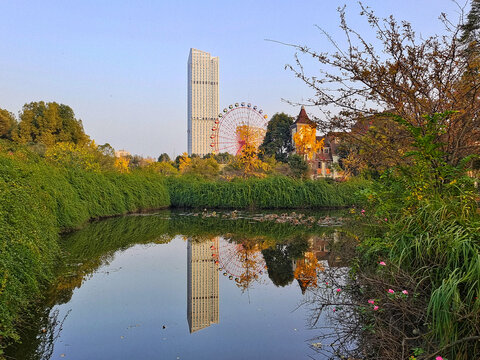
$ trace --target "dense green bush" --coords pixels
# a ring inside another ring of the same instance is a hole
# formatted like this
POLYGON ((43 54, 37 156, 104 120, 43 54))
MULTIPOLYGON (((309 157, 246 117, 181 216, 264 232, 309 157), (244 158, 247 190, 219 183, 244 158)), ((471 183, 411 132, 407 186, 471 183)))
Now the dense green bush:
POLYGON ((161 177, 150 174, 136 173, 128 174, 89 172, 84 170, 59 168, 48 164, 41 158, 32 153, 20 152, 0 152, 0 340, 16 339, 17 335, 14 329, 20 319, 19 314, 27 309, 30 302, 41 294, 42 287, 52 278, 52 271, 59 253, 57 240, 60 231, 78 227, 92 218, 121 214, 133 211, 169 206, 169 197, 167 189, 161 177))
POLYGON ((367 186, 366 182, 360 181, 354 181, 342 183, 329 182, 324 180, 310 181, 303 181, 280 176, 264 178, 237 179, 231 182, 217 181, 208 181, 186 177, 172 177, 167 182, 172 206, 178 207, 213 208, 257 208, 261 209, 276 208, 305 208, 340 207, 358 204, 362 201, 359 192, 367 186))
POLYGON ((477 206, 478 192, 474 185, 475 180, 466 174, 466 166, 475 156, 466 158, 454 167, 446 161, 449 155, 441 151, 441 143, 433 140, 443 133, 442 119, 450 113, 424 117, 423 131, 399 118, 394 119, 404 125, 415 140, 407 156, 413 160, 410 166, 398 166, 386 172, 365 193, 371 201, 366 213, 361 215, 363 224, 371 221, 370 236, 365 236, 361 243, 358 274, 366 279, 366 298, 383 299, 383 310, 376 313, 373 337, 377 350, 383 348, 392 353, 396 347, 397 354, 422 350, 424 358, 435 358, 437 354, 450 359, 460 360, 478 358, 480 346, 480 219, 477 206), (394 290, 408 289, 411 298, 403 299, 387 293, 386 288, 394 290), (391 326, 394 321, 403 325, 399 328, 391 326), (384 261, 385 268, 378 265, 380 260, 384 261), (413 338, 412 333, 420 334, 413 338))

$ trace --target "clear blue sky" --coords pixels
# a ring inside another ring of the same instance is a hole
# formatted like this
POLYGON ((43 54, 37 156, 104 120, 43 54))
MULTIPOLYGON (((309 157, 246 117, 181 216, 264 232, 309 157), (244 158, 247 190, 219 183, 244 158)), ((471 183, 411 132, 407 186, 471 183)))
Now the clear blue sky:
MULTIPOLYGON (((318 25, 339 39, 337 7, 347 3, 350 22, 363 31, 367 28, 360 21, 356 1, 347 0, 243 1, 77 0, 0 0, 0 107, 18 114, 24 103, 41 100, 59 102, 71 106, 84 125, 86 132, 99 143, 109 143, 117 149, 125 149, 134 154, 157 157, 161 153, 178 154, 186 150, 187 57, 191 46, 220 57, 220 107, 239 101, 248 101, 260 105, 268 115, 283 111, 296 116, 299 110, 283 102, 282 97, 297 102, 312 95, 308 88, 284 69, 284 65, 293 61, 294 49, 263 40, 273 39, 289 43, 304 44, 319 50, 328 49, 328 42, 313 25, 318 25)), ((399 20, 409 20, 418 32, 425 36, 443 32, 442 25, 437 19, 442 11, 457 19, 458 7, 450 0, 366 0, 380 17, 392 14, 399 20)))

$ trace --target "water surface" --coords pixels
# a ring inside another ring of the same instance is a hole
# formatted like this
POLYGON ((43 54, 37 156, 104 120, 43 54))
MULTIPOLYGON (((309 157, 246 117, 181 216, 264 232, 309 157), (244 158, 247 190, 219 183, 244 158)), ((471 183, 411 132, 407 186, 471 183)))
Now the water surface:
MULTIPOLYGON (((211 216, 164 212, 153 214, 122 217, 95 222, 63 238, 64 259, 59 263, 58 280, 49 293, 30 329, 24 335, 22 345, 9 349, 7 355, 17 359, 279 359, 327 358, 318 351, 319 344, 312 340, 329 325, 329 320, 323 313, 312 328, 312 310, 309 300, 310 289, 323 290, 318 278, 325 268, 345 266, 343 255, 329 251, 339 236, 339 228, 314 225, 293 225, 279 221, 258 221, 259 215, 211 216)), ((313 214, 317 219, 325 214, 313 214)))

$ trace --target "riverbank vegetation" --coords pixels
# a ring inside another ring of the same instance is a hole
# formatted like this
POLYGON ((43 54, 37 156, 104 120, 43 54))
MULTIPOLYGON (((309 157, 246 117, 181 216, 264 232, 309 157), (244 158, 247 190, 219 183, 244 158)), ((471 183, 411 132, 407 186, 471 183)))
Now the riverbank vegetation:
MULTIPOLYGON (((352 174, 367 174, 376 179, 365 193, 370 205, 356 213, 359 221, 366 229, 359 239, 357 263, 352 272, 351 296, 359 302, 348 306, 348 314, 362 321, 361 342, 354 357, 373 359, 434 359, 463 360, 477 358, 480 351, 480 220, 478 202, 480 198, 478 190, 480 142, 480 55, 479 46, 480 2, 473 0, 470 14, 456 25, 445 16, 441 17, 446 29, 445 34, 419 39, 409 23, 396 21, 393 17, 381 19, 369 8, 360 4, 360 12, 372 29, 376 39, 373 44, 368 40, 372 34, 362 35, 347 23, 346 8, 340 9, 340 25, 346 37, 346 48, 341 48, 338 42, 327 35, 337 51, 333 54, 314 51, 311 47, 291 45, 299 52, 296 64, 288 67, 316 93, 311 105, 321 106, 325 117, 317 120, 320 128, 342 132, 345 170, 352 174), (302 63, 302 54, 317 61, 321 68, 311 78, 302 63)), ((338 310, 337 317, 346 316, 338 310)))
POLYGON ((415 159, 415 164, 408 167, 399 167, 386 173, 367 192, 371 203, 360 216, 363 223, 368 223, 367 230, 359 249, 359 261, 356 269, 357 284, 362 290, 360 297, 366 306, 370 298, 377 310, 362 315, 368 329, 364 336, 370 346, 368 353, 375 354, 381 353, 386 359, 411 356, 420 359, 441 356, 445 359, 470 359, 480 352, 480 222, 477 203, 479 194, 474 185, 475 180, 466 174, 465 163, 454 166, 447 164, 443 159, 445 154, 429 141, 431 133, 439 130, 439 120, 447 114, 441 114, 425 119, 431 129, 424 135, 413 127, 409 127, 416 139, 412 146, 417 150, 410 155, 415 159))
POLYGON ((286 177, 275 176, 277 177, 238 179, 230 182, 208 181, 196 178, 182 177, 169 178, 167 182, 172 206, 178 207, 223 208, 254 208, 261 209, 341 207, 351 206, 363 202, 359 191, 365 189, 368 182, 359 180, 338 183, 321 180, 314 181, 308 180, 299 180, 286 177))
POLYGON ((151 174, 145 173, 124 174, 96 172, 74 167, 59 167, 51 165, 44 159, 22 147, 4 141, 0 145, 0 233, 0 338, 2 343, 17 338, 16 326, 20 325, 20 314, 26 311, 31 300, 41 295, 45 285, 52 279, 54 267, 59 256, 58 237, 59 231, 77 228, 90 219, 146 209, 166 207, 170 205, 168 191, 162 179, 151 174))
MULTIPOLYGON (((134 160, 119 164, 110 145, 98 145, 86 136, 78 136, 83 140, 75 142, 75 137, 64 141, 52 135, 55 131, 42 135, 51 140, 49 144, 13 140, 12 136, 18 127, 4 132, 5 136, 0 142, 0 249, 0 341, 2 345, 18 339, 18 333, 32 300, 41 297, 46 285, 53 279, 54 269, 61 253, 58 242, 60 232, 78 228, 91 219, 171 206, 221 208, 341 207, 351 205, 359 199, 354 192, 365 187, 362 182, 336 184, 323 181, 316 182, 286 177, 266 175, 253 179, 238 178, 231 181, 211 174, 219 166, 215 159, 193 159, 183 168, 184 172, 169 164, 170 170, 166 173, 158 170, 162 163, 145 161, 133 165, 134 160), (202 162, 210 162, 211 166, 204 167, 202 162)), ((29 104, 28 109, 39 109, 36 105, 29 104)), ((8 124, 15 126, 15 122, 9 118, 8 124)))

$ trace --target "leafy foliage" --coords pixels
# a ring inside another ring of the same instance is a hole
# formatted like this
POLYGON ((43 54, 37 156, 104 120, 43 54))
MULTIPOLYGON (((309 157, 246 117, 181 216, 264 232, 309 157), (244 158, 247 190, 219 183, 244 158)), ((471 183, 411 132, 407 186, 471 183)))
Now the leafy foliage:
POLYGON ((219 173, 219 165, 214 158, 210 158, 202 159, 197 157, 192 159, 189 163, 182 168, 182 173, 186 175, 193 175, 198 176, 202 178, 209 179, 215 179, 219 173))
POLYGON ((273 115, 268 124, 266 133, 262 144, 259 149, 263 156, 274 156, 277 161, 286 162, 289 153, 293 151, 291 132, 290 127, 294 121, 293 117, 290 116, 282 112, 283 113, 277 113, 273 115))
POLYGON ((227 164, 231 162, 235 159, 235 156, 227 152, 225 152, 216 154, 210 153, 205 155, 204 158, 213 158, 220 164, 227 164))
POLYGON ((474 180, 466 175, 465 166, 471 158, 466 158, 456 166, 448 163, 444 148, 438 141, 438 135, 445 132, 445 119, 452 115, 448 112, 424 117, 422 124, 415 126, 397 116, 393 116, 394 121, 404 126, 414 139, 412 150, 403 155, 412 159, 410 166, 399 166, 383 175, 367 194, 378 219, 388 218, 389 227, 381 240, 377 238, 367 239, 362 246, 365 264, 371 264, 372 258, 388 256, 389 263, 396 265, 391 271, 383 274, 385 281, 391 283, 401 276, 413 284, 420 284, 425 305, 415 310, 414 315, 405 315, 404 322, 423 330, 422 347, 432 353, 441 349, 450 359, 470 359, 478 353, 480 306, 480 221, 476 199, 478 192, 474 187, 474 180))
POLYGON ((471 8, 468 14, 466 23, 461 26, 462 33, 461 31, 460 41, 468 45, 469 44, 476 43, 477 47, 480 40, 480 0, 471 0, 471 8))
POLYGON ((317 141, 316 134, 316 128, 308 125, 305 125, 300 127, 298 131, 293 135, 294 145, 298 154, 306 156, 308 160, 312 160, 317 152, 323 148, 324 144, 324 139, 317 141))
POLYGON ((297 154, 291 154, 288 158, 288 164, 292 173, 292 177, 300 179, 305 179, 308 177, 309 173, 309 166, 307 162, 305 161, 303 157, 297 154))
POLYGON ((169 176, 178 174, 178 170, 169 162, 164 161, 160 162, 152 163, 145 167, 145 171, 149 171, 160 174, 165 176, 169 176))
POLYGON ((171 160, 168 154, 166 153, 162 153, 158 158, 158 162, 170 162, 171 160))
POLYGON ((17 127, 12 135, 13 140, 23 144, 28 143, 40 143, 51 146, 58 142, 70 142, 80 145, 88 141, 88 136, 84 133, 82 122, 76 119, 73 111, 69 106, 53 102, 47 103, 42 101, 38 102, 33 102, 25 104, 20 115, 20 120, 17 127))
POLYGON ((4 109, 0 109, 0 138, 4 138, 9 139, 11 138, 11 134, 14 128, 16 127, 17 123, 14 115, 10 112, 4 109))

